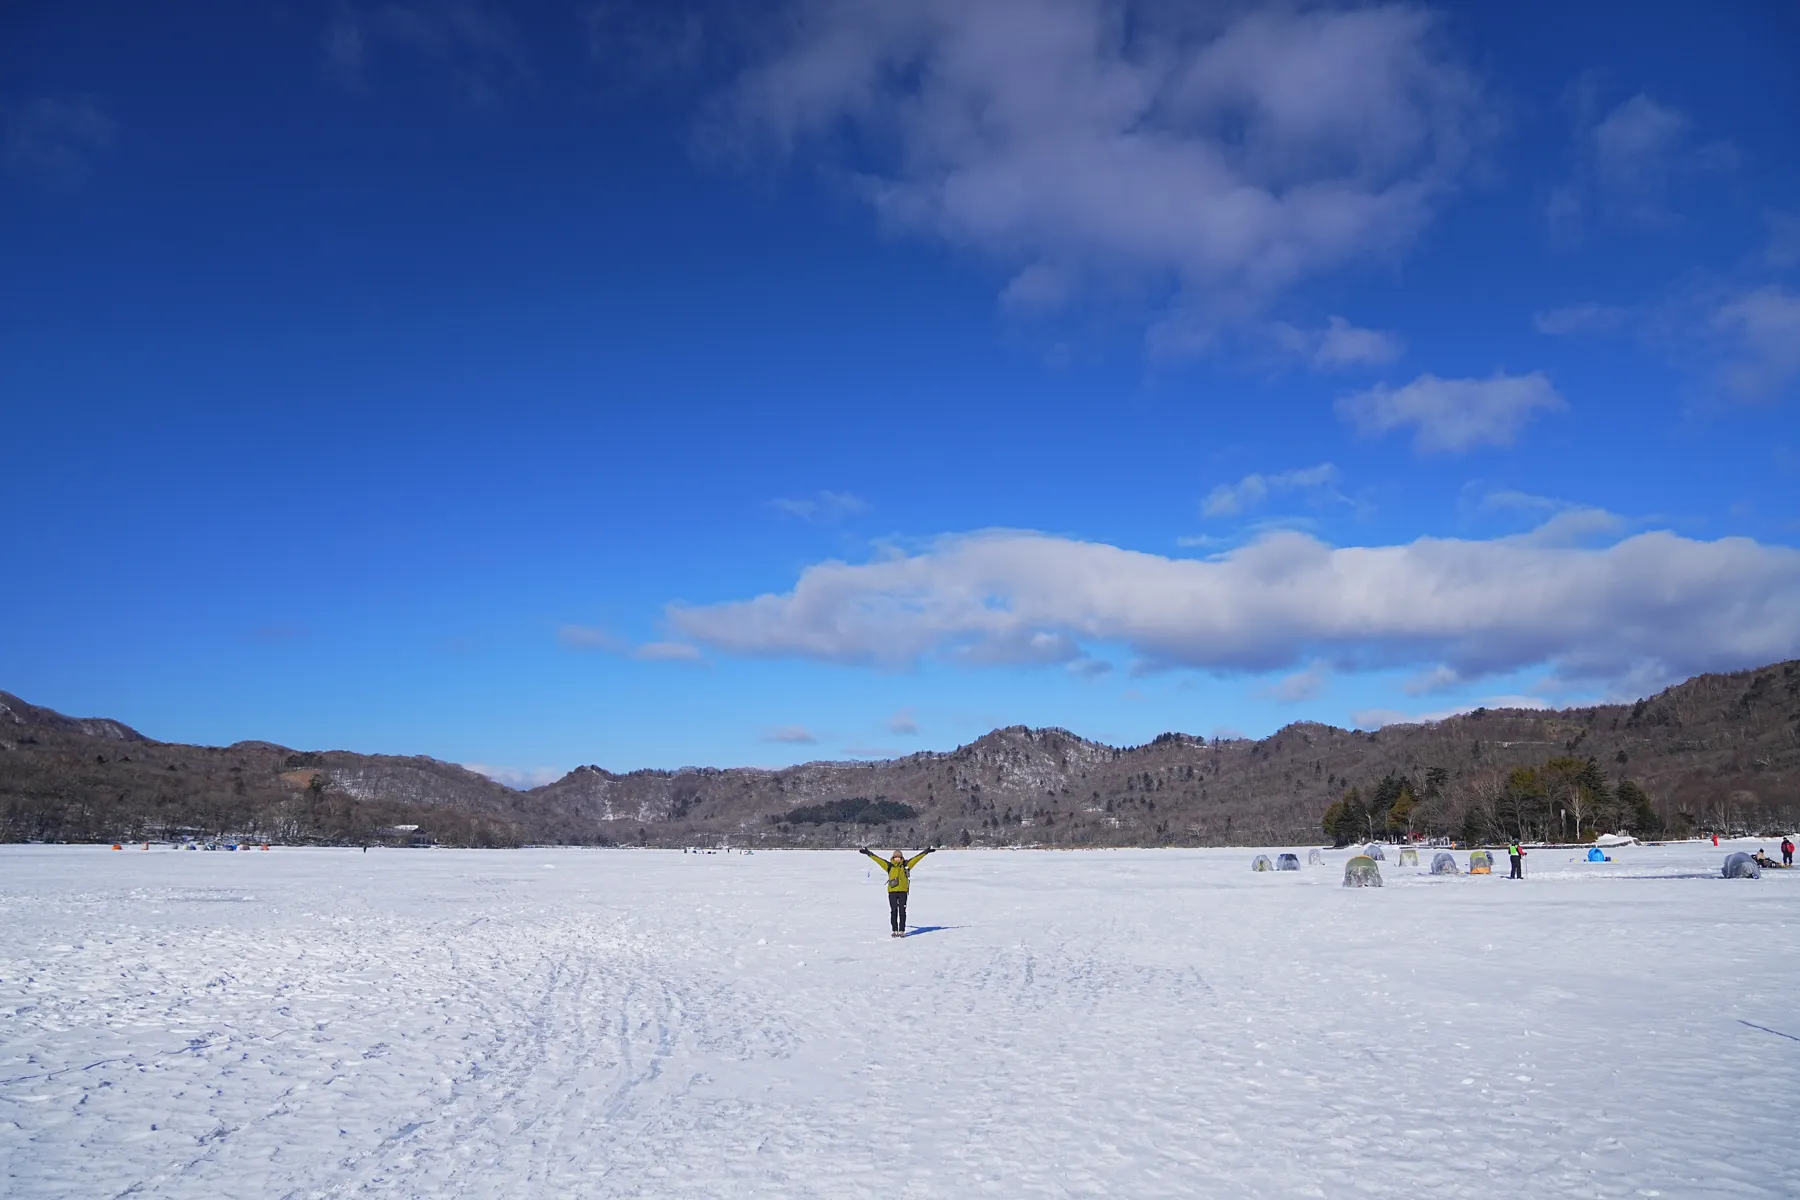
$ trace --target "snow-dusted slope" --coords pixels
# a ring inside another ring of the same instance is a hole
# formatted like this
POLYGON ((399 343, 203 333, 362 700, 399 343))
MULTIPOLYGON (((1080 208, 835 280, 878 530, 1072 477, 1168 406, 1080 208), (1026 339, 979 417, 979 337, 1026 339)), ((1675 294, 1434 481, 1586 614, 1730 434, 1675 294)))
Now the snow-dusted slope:
POLYGON ((1383 890, 1342 890, 1342 852, 1300 873, 1252 874, 1249 851, 943 852, 916 871, 912 938, 889 940, 880 886, 854 854, 789 852, 740 857, 621 851, 283 851, 243 855, 0 847, 0 1191, 11 1197, 138 1196, 1177 1196, 1800 1195, 1800 871, 1731 882, 1716 877, 1724 847, 1623 848, 1605 865, 1546 850, 1530 856, 1531 879, 1434 878, 1386 864, 1383 890))

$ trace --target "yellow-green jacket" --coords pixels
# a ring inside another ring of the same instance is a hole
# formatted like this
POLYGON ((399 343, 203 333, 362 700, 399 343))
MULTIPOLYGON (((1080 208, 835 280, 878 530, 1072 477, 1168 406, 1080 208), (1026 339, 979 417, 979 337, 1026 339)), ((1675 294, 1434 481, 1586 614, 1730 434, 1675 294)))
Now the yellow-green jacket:
POLYGON ((892 892, 908 892, 910 871, 925 857, 934 850, 928 849, 901 863, 894 863, 875 854, 865 847, 860 851, 884 869, 887 875, 887 891, 892 892))

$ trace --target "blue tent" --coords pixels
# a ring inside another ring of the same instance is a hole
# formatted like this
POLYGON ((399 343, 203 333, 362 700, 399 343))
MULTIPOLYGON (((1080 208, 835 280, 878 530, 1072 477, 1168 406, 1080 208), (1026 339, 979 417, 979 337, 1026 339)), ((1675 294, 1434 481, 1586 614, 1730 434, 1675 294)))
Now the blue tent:
POLYGON ((1586 856, 1586 860, 1590 862, 1604 862, 1609 860, 1597 846, 1589 849, 1586 856))

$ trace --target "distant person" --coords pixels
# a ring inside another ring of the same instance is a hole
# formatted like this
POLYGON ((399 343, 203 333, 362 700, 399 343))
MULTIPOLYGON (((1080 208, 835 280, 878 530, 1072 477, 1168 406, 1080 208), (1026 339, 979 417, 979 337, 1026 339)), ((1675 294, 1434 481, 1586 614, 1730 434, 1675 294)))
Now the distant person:
POLYGON ((1509 878, 1522 880, 1522 860, 1525 854, 1520 844, 1515 841, 1508 844, 1508 850, 1511 866, 1511 872, 1509 878))
POLYGON ((1712 844, 1716 849, 1719 844, 1719 838, 1716 833, 1711 836, 1712 844))
POLYGON ((891 937, 904 937, 906 928, 906 909, 910 883, 910 871, 936 848, 928 848, 908 860, 900 851, 895 851, 887 861, 864 846, 860 852, 882 867, 886 874, 890 913, 891 937))
POLYGON ((1784 866, 1792 867, 1795 845, 1791 838, 1784 836, 1780 846, 1784 866))

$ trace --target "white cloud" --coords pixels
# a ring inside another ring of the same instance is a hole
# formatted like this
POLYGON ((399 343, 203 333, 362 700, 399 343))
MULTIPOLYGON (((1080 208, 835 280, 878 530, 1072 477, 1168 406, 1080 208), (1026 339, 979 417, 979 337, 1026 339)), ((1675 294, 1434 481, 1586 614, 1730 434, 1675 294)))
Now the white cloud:
POLYGON ((638 645, 632 651, 633 657, 647 661, 703 662, 703 654, 699 648, 687 643, 672 641, 654 641, 638 645))
POLYGON ((646 661, 704 662, 703 652, 692 644, 676 641, 653 641, 635 645, 602 627, 573 624, 565 624, 557 629, 557 640, 567 649, 625 655, 646 661))
POLYGON ((768 742, 783 744, 814 744, 819 740, 815 735, 804 727, 797 725, 785 725, 764 730, 763 739, 768 742))
POLYGON ((1590 135, 1597 177, 1609 200, 1639 220, 1658 220, 1672 157, 1692 125, 1684 114, 1640 92, 1616 107, 1595 125, 1590 135))
POLYGON ((1314 356, 1314 362, 1323 367, 1340 367, 1358 365, 1381 365, 1397 359, 1403 352, 1403 342, 1393 334, 1354 326, 1340 317, 1331 316, 1314 356))
POLYGON ((1769 238, 1764 254, 1764 261, 1768 267, 1779 270, 1800 264, 1800 213, 1771 212, 1766 215, 1769 226, 1769 238))
POLYGON ((1316 663, 1304 670, 1287 675, 1268 687, 1260 690, 1258 695, 1263 698, 1272 699, 1280 703, 1296 703, 1316 698, 1326 682, 1327 672, 1323 664, 1316 663))
POLYGON ((1566 405, 1543 372, 1520 376, 1497 374, 1488 379, 1445 379, 1426 373, 1398 390, 1380 385, 1338 400, 1337 413, 1364 434, 1377 435, 1407 426, 1415 427, 1414 446, 1420 453, 1465 452, 1480 444, 1510 445, 1527 422, 1539 411, 1558 411, 1566 405))
POLYGON ((1205 516, 1231 516, 1258 507, 1271 496, 1293 492, 1322 492, 1330 497, 1341 499, 1337 491, 1338 469, 1332 463, 1323 463, 1313 467, 1270 474, 1251 473, 1233 484, 1221 484, 1214 487, 1202 504, 1202 511, 1205 516))
POLYGON ((1513 490, 1499 490, 1484 493, 1478 507, 1484 511, 1497 510, 1555 511, 1570 507, 1567 502, 1554 498, 1513 490))
MULTIPOLYGON (((1091 0, 921 0, 895 5, 852 0, 793 0, 779 21, 777 49, 744 74, 719 106, 716 139, 751 157, 769 145, 790 153, 817 151, 838 165, 889 228, 979 250, 1008 268, 1007 304, 1037 308, 1059 302, 1076 285, 1166 282, 1175 292, 1169 316, 1151 336, 1163 349, 1205 345, 1210 328, 1247 318, 1295 283, 1351 261, 1403 248, 1429 220, 1486 129, 1478 87, 1445 50, 1436 19, 1422 7, 1389 3, 1350 10, 1240 9, 1091 0)), ((1369 354, 1372 343, 1342 351, 1369 354)))
POLYGON ((851 493, 822 490, 808 497, 775 499, 769 502, 770 507, 783 514, 816 523, 831 523, 866 511, 868 506, 865 501, 851 493))
POLYGON ((417 0, 413 3, 383 3, 364 7, 352 4, 340 6, 320 38, 320 68, 329 81, 353 93, 368 90, 380 56, 397 51, 427 62, 448 79, 459 98, 474 108, 492 108, 507 91, 527 84, 535 77, 529 54, 511 18, 479 0, 417 0))
POLYGON ((1722 304, 1713 317, 1714 328, 1728 339, 1732 347, 1732 360, 1726 368, 1726 381, 1742 395, 1760 399, 1777 392, 1800 373, 1800 296, 1778 286, 1768 286, 1745 293, 1722 304))
POLYGON ((1543 546, 1569 546, 1615 536, 1625 527, 1625 520, 1618 515, 1596 507, 1569 506, 1558 511, 1529 532, 1519 535, 1520 540, 1543 546))
POLYGON ((1487 698, 1480 702, 1426 713, 1412 713, 1386 708, 1360 710, 1350 714, 1354 727, 1366 730, 1380 729, 1392 725, 1433 723, 1481 709, 1520 709, 1538 711, 1547 710, 1550 706, 1540 698, 1527 696, 1498 696, 1487 698))
POLYGON ((709 37, 707 13, 683 4, 646 4, 638 0, 591 0, 576 9, 585 36, 589 58, 599 70, 601 87, 610 86, 622 92, 642 92, 684 83, 706 64, 709 47, 718 50, 718 36, 709 37))
POLYGON ((887 728, 893 734, 904 736, 917 736, 920 732, 920 728, 917 722, 915 712, 911 707, 898 710, 888 721, 887 728))
POLYGON ((628 643, 604 628, 575 624, 565 624, 557 629, 557 640, 568 649, 600 651, 617 653, 626 651, 628 643))
POLYGON ((1422 695, 1435 693, 1457 685, 1463 682, 1463 677, 1459 672, 1445 665, 1439 664, 1414 676, 1405 682, 1402 689, 1409 695, 1422 695))
POLYGON ((112 147, 118 125, 93 99, 76 96, 36 98, 14 109, 0 107, 0 148, 7 173, 40 185, 56 187, 75 185, 87 176, 95 156, 112 147))
POLYGON ((1571 178, 1550 191, 1543 213, 1553 232, 1566 239, 1578 238, 1592 219, 1608 220, 1642 228, 1664 228, 1679 219, 1670 206, 1670 189, 1678 179, 1728 167, 1735 157, 1727 144, 1694 145, 1692 120, 1680 110, 1661 103, 1644 92, 1632 96, 1600 115, 1596 90, 1591 76, 1571 90, 1575 117, 1571 178))
POLYGON ((1541 333, 1558 336, 1585 333, 1611 332, 1622 328, 1630 312, 1625 307, 1588 302, 1535 313, 1533 319, 1534 327, 1541 333))
POLYGON ((470 762, 459 764, 467 769, 517 790, 527 790, 554 782, 567 773, 560 769, 546 766, 532 767, 511 767, 470 762))
POLYGON ((1047 311, 1059 307, 1069 299, 1073 290, 1073 282, 1066 273, 1042 264, 1033 264, 1020 271, 1006 285, 999 296, 1002 307, 1014 312, 1026 313, 1047 311))
MULTIPOLYGON (((1533 317, 1538 331, 1554 335, 1603 333, 1626 330, 1636 333, 1653 347, 1689 365, 1702 364, 1728 388, 1746 399, 1764 400, 1782 391, 1800 372, 1800 295, 1778 283, 1723 285, 1686 283, 1674 286, 1659 300, 1632 307, 1587 303, 1543 311, 1533 317)), ((1790 232, 1777 215, 1771 215, 1772 239, 1764 253, 1764 264, 1778 271, 1790 253, 1800 260, 1800 221, 1794 221, 1790 232), (1784 239, 1793 239, 1792 250, 1784 239)))
POLYGON ((1285 352, 1300 357, 1316 369, 1328 371, 1385 364, 1399 358, 1404 351, 1404 342, 1395 334, 1356 326, 1341 317, 1332 315, 1323 329, 1306 330, 1284 323, 1277 323, 1270 327, 1271 336, 1285 352))
POLYGON ((791 592, 698 607, 670 606, 669 624, 698 643, 736 654, 902 665, 930 654, 973 665, 1077 661, 1099 646, 1119 646, 1145 664, 1263 673, 1318 660, 1338 668, 1442 664, 1465 679, 1542 666, 1567 679, 1674 678, 1800 656, 1800 551, 1737 537, 1701 542, 1666 532, 1646 532, 1600 548, 1546 543, 1529 535, 1483 540, 1424 538, 1403 545, 1333 548, 1304 533, 1281 532, 1208 560, 1178 559, 1028 532, 998 531, 943 538, 926 550, 856 565, 833 561, 806 568, 791 592))
POLYGON ((1475 508, 1482 513, 1515 513, 1528 515, 1538 523, 1527 532, 1517 535, 1517 539, 1539 545, 1572 545, 1618 535, 1628 524, 1625 518, 1601 508, 1513 490, 1497 490, 1484 493, 1475 508))

